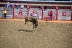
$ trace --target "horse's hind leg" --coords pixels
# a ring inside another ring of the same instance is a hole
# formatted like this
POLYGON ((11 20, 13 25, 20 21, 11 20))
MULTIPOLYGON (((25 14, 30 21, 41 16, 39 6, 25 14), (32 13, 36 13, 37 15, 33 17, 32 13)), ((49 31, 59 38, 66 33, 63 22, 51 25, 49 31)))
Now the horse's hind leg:
POLYGON ((37 27, 38 25, 38 20, 36 23, 37 27))
POLYGON ((35 28, 37 28, 37 25, 35 23, 35 28))
POLYGON ((26 21, 25 19, 25 23, 26 25, 26 21))
POLYGON ((35 27, 33 23, 33 25, 33 30, 35 27))
POLYGON ((25 24, 26 24, 26 23, 25 22, 25 24))
POLYGON ((27 21, 27 20, 25 17, 25 25, 27 21))
POLYGON ((25 23, 26 25, 26 20, 25 23))

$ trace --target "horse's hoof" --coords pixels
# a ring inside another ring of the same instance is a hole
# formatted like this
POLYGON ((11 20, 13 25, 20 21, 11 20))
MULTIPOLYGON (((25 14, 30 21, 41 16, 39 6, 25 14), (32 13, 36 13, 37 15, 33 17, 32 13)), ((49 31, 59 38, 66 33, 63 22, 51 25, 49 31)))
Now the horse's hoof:
POLYGON ((34 30, 34 27, 33 28, 34 30))

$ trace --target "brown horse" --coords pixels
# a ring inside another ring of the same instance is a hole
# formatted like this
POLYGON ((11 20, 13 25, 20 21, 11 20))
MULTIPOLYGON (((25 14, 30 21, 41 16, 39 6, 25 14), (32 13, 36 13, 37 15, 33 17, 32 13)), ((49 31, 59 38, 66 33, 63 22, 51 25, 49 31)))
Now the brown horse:
POLYGON ((37 19, 30 17, 26 17, 25 20, 25 25, 27 21, 28 22, 32 22, 33 24, 33 29, 37 27, 38 26, 38 22, 37 19))

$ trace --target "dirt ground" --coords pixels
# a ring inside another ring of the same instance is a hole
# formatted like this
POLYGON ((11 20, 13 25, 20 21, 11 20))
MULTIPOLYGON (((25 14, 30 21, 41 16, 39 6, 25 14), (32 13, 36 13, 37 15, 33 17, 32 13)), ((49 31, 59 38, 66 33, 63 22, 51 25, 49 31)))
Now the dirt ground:
POLYGON ((28 22, 25 26, 24 21, 23 19, 0 19, 0 48, 72 48, 72 21, 45 21, 39 20, 39 24, 37 28, 33 29, 32 23, 28 22))

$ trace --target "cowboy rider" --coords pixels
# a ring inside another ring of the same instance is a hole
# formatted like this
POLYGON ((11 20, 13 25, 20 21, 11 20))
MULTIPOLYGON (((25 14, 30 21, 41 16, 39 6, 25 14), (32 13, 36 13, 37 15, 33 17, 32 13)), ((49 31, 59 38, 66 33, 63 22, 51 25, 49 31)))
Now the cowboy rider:
POLYGON ((37 14, 34 12, 33 11, 33 16, 31 16, 37 20, 37 14))

